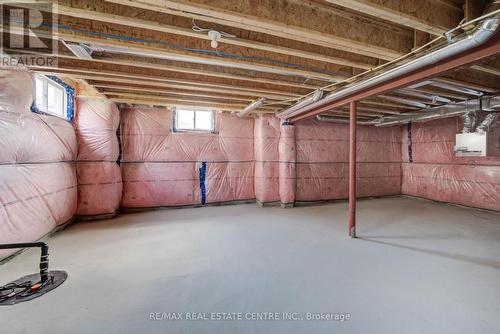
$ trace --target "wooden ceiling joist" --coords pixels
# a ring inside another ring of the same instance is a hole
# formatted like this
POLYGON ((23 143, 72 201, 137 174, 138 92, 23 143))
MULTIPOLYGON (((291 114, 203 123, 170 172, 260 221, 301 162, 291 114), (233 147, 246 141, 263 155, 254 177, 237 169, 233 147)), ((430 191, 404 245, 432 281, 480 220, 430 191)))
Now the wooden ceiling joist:
POLYGON ((228 94, 215 93, 211 94, 206 93, 202 93, 195 91, 184 90, 180 91, 179 90, 175 91, 171 90, 149 88, 139 87, 131 87, 126 85, 122 85, 104 84, 97 83, 93 85, 93 86, 101 90, 105 94, 110 93, 131 92, 135 92, 152 93, 179 96, 191 96, 196 97, 215 98, 223 96, 223 99, 227 100, 231 100, 243 102, 250 102, 254 100, 253 98, 247 96, 243 96, 235 97, 228 94))
MULTIPOLYGON (((179 0, 175 1, 165 0, 106 0, 108 2, 171 14, 253 31, 323 46, 336 48, 355 53, 386 60, 391 60, 400 56, 409 50, 412 46, 402 43, 403 35, 396 36, 394 31, 380 29, 375 25, 371 25, 360 20, 356 22, 326 10, 318 10, 318 5, 308 1, 290 0, 286 2, 276 2, 272 0, 261 0, 258 6, 254 6, 252 2, 235 2, 231 0, 220 0, 208 5, 200 1, 179 0), (330 30, 333 18, 336 22, 335 34, 330 30), (228 8, 239 8, 239 13, 228 8), (380 41, 379 45, 375 44, 375 40, 380 41), (390 43, 397 40, 395 44, 390 43), (246 15, 241 15, 242 11, 246 15)), ((412 43, 410 37, 406 43, 412 43)))
POLYGON ((410 106, 394 103, 382 101, 378 101, 370 99, 366 100, 359 101, 360 104, 365 104, 377 106, 387 107, 392 108, 396 108, 406 110, 415 110, 416 108, 410 106))
POLYGON ((358 110, 363 111, 378 113, 383 114, 391 114, 396 115, 401 114, 401 111, 389 110, 390 109, 377 108, 360 106, 359 105, 358 110))
POLYGON ((165 71, 183 73, 219 78, 234 80, 238 80, 287 87, 292 87, 306 89, 311 89, 313 90, 318 88, 318 86, 314 86, 303 83, 299 83, 276 79, 270 79, 232 74, 220 71, 220 68, 214 67, 211 71, 177 66, 165 65, 147 62, 130 60, 122 60, 114 58, 95 58, 90 61, 105 64, 112 64, 129 66, 134 67, 151 69, 165 71))
POLYGON ((368 0, 325 0, 329 3, 337 5, 391 22, 396 24, 405 26, 411 29, 415 29, 435 35, 440 35, 458 25, 463 16, 461 11, 432 0, 390 0, 386 1, 368 0))
POLYGON ((332 99, 324 104, 300 114, 291 117, 290 121, 294 122, 299 120, 317 115, 329 110, 334 109, 352 102, 361 100, 376 96, 405 87, 410 87, 416 84, 432 80, 442 80, 442 78, 434 79, 445 73, 448 73, 453 70, 466 67, 478 62, 485 61, 500 54, 500 43, 498 43, 498 38, 492 38, 485 43, 463 52, 437 62, 430 66, 425 67, 406 74, 395 77, 366 89, 352 92, 352 94, 347 94, 337 99, 332 99))
POLYGON ((59 54, 55 57, 68 60, 74 60, 80 62, 89 62, 105 64, 120 65, 149 69, 173 72, 192 74, 203 76, 235 80, 239 80, 287 87, 291 87, 314 90, 320 87, 303 83, 294 82, 277 79, 269 79, 257 77, 245 76, 237 74, 225 73, 216 67, 210 71, 201 69, 161 64, 142 61, 137 61, 125 59, 120 59, 108 57, 101 58, 83 59, 73 56, 63 54, 59 54))
POLYGON ((114 72, 94 71, 70 69, 38 67, 33 66, 29 68, 37 72, 43 74, 62 75, 60 74, 71 75, 77 78, 96 81, 100 81, 122 83, 141 84, 151 86, 174 88, 184 88, 202 91, 215 91, 228 94, 246 95, 251 96, 264 97, 279 100, 284 100, 292 98, 298 98, 298 95, 274 90, 268 90, 252 88, 236 87, 230 85, 214 84, 208 84, 200 82, 160 79, 155 77, 139 75, 112 73, 114 72))
POLYGON ((442 77, 437 78, 433 79, 433 81, 436 81, 449 84, 472 89, 487 93, 497 93, 499 89, 500 85, 495 88, 483 85, 470 82, 467 82, 450 78, 442 77))
MULTIPOLYGON (((323 114, 321 115, 330 116, 336 118, 340 118, 344 119, 348 122, 350 116, 348 111, 338 110, 333 110, 331 111, 323 114)), ((358 120, 372 120, 373 118, 373 116, 369 116, 358 114, 357 117, 358 120)))
MULTIPOLYGON (((66 75, 86 81, 115 102, 138 104, 171 106, 180 104, 238 111, 259 97, 266 97, 272 104, 260 108, 258 112, 274 112, 294 103, 305 95, 328 84, 344 81, 337 85, 329 85, 327 91, 338 89, 347 83, 343 80, 394 59, 424 44, 432 38, 456 26, 464 17, 463 5, 465 1, 465 19, 470 20, 483 10, 480 1, 466 0, 244 0, 27 0, 38 2, 58 2, 58 29, 54 34, 43 37, 58 39, 68 42, 90 44, 97 47, 89 60, 76 57, 65 48, 58 53, 59 68, 31 66, 34 71, 46 74, 66 75), (224 32, 215 50, 209 45, 208 29, 224 32)), ((480 58, 428 79, 475 90, 488 94, 499 91, 500 64, 488 58, 480 58)), ((401 92, 380 90, 378 94, 357 96, 360 101, 358 108, 361 119, 418 111, 419 96, 403 97, 414 102, 414 106, 402 104, 401 92), (382 93, 393 100, 385 102, 382 93)), ((449 89, 423 85, 414 90, 455 99, 464 98, 460 93, 449 89)), ((343 118, 348 112, 340 102, 307 112, 308 117, 325 111, 343 118)), ((290 119, 296 121, 307 115, 301 115, 290 119)), ((353 84, 363 77, 355 77, 353 84)), ((426 100, 425 105, 434 103, 426 100)))
MULTIPOLYGON (((239 104, 232 104, 205 102, 206 101, 188 100, 183 101, 176 99, 173 100, 157 98, 159 99, 141 98, 134 98, 118 96, 114 97, 113 96, 108 99, 117 103, 121 103, 145 105, 149 105, 168 106, 168 107, 175 106, 179 107, 184 106, 192 106, 199 107, 214 108, 231 111, 235 111, 235 112, 243 110, 247 105, 239 104)), ((255 110, 258 111, 270 113, 273 113, 277 110, 268 108, 260 108, 255 110)))
MULTIPOLYGON (((222 96, 215 98, 206 98, 198 96, 193 96, 191 97, 187 96, 183 97, 147 94, 142 93, 140 94, 136 93, 116 92, 102 92, 109 98, 115 97, 137 99, 157 100, 174 101, 177 103, 199 103, 203 105, 231 105, 235 108, 239 108, 242 109, 249 105, 252 101, 235 101, 227 100, 222 96)), ((283 107, 273 105, 269 106, 263 106, 258 109, 262 110, 275 111, 283 107)))
MULTIPOLYGON (((150 30, 168 34, 173 34, 206 40, 210 40, 207 33, 196 32, 191 29, 155 22, 119 15, 100 12, 97 11, 58 5, 58 13, 68 16, 114 24, 150 30)), ((373 64, 351 59, 341 58, 289 47, 277 45, 236 37, 226 37, 222 36, 219 42, 232 45, 271 52, 324 62, 363 69, 369 69, 375 66, 373 64)))
POLYGON ((473 69, 484 73, 485 73, 497 76, 500 76, 500 70, 499 68, 483 65, 474 65, 470 67, 473 69))
MULTIPOLYGON (((364 116, 372 118, 376 117, 380 117, 384 116, 384 114, 379 112, 374 112, 376 113, 370 112, 366 112, 360 111, 359 114, 360 116, 364 116)), ((340 109, 336 109, 333 111, 331 112, 335 112, 344 114, 349 115, 349 110, 348 110, 345 108, 338 108, 340 109)))
POLYGON ((469 98, 469 97, 465 95, 461 95, 454 92, 447 91, 440 89, 428 86, 428 89, 425 85, 424 87, 419 87, 414 89, 415 91, 423 93, 436 95, 456 100, 465 100, 469 98))
POLYGON ((188 55, 172 51, 167 48, 148 45, 135 42, 117 40, 101 37, 94 37, 71 33, 57 32, 57 38, 72 42, 92 44, 99 46, 106 46, 122 48, 123 52, 128 52, 135 55, 139 55, 143 54, 147 57, 154 58, 195 63, 216 66, 220 66, 239 69, 243 68, 248 70, 283 75, 290 75, 333 82, 333 81, 345 79, 345 76, 329 74, 273 65, 258 64, 249 62, 237 61, 221 58, 188 55))
POLYGON ((93 87, 104 88, 117 85, 118 84, 125 89, 145 89, 160 90, 157 88, 176 89, 185 92, 193 92, 196 94, 200 94, 196 92, 202 92, 201 94, 209 93, 242 96, 252 97, 253 100, 259 97, 264 97, 269 100, 280 101, 285 100, 288 98, 280 95, 276 95, 260 92, 231 90, 217 87, 204 87, 189 85, 169 84, 145 81, 144 80, 116 78, 94 76, 78 75, 78 77, 92 82, 93 87))

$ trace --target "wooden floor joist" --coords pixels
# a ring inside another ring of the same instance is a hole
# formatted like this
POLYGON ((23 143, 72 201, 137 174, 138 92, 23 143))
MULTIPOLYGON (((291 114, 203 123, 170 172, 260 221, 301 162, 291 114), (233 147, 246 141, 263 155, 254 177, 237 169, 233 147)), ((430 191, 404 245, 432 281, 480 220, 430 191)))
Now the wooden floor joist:
MULTIPOLYGON (((124 103, 136 105, 147 105, 154 106, 152 105, 171 107, 182 107, 184 106, 199 107, 221 109, 221 110, 238 112, 244 109, 246 105, 238 104, 208 103, 200 101, 192 100, 181 101, 176 99, 175 100, 161 99, 151 99, 131 98, 116 96, 118 97, 109 97, 110 100, 117 103, 124 103)), ((254 111, 259 112, 268 113, 272 113, 276 112, 276 109, 264 108, 259 108, 254 111)))
POLYGON ((470 82, 466 82, 459 80, 448 78, 442 77, 437 78, 433 79, 433 81, 437 81, 439 82, 446 83, 462 87, 464 87, 488 93, 494 93, 498 92, 499 88, 497 86, 496 88, 490 87, 483 85, 470 82))
POLYGON ((448 91, 434 89, 430 87, 429 88, 423 87, 415 88, 414 90, 418 92, 424 93, 441 96, 444 97, 456 100, 466 100, 468 97, 465 95, 456 94, 456 93, 448 91))
POLYGON ((350 94, 346 94, 336 99, 331 99, 322 105, 307 110, 303 113, 291 117, 290 121, 294 122, 323 113, 331 109, 334 109, 352 102, 374 97, 392 91, 405 87, 428 81, 445 80, 439 76, 453 70, 472 65, 477 62, 486 61, 500 54, 500 48, 499 37, 498 35, 491 38, 484 43, 460 53, 454 55, 432 64, 402 75, 396 76, 371 87, 366 89, 361 89, 350 94))
MULTIPOLYGON (((358 114, 359 116, 363 116, 371 119, 375 117, 380 117, 384 115, 383 113, 379 113, 363 112, 359 112, 358 114)), ((350 115, 349 114, 349 110, 344 109, 346 108, 342 108, 340 109, 336 109, 328 112, 327 114, 350 115)))
POLYGON ((413 110, 418 109, 413 107, 399 104, 389 102, 381 101, 367 100, 363 100, 359 102, 360 104, 369 105, 379 106, 386 107, 403 109, 408 110, 413 110))
MULTIPOLYGON (((216 97, 204 98, 200 96, 192 97, 177 97, 158 95, 139 93, 115 92, 101 92, 107 96, 120 97, 136 99, 159 100, 171 101, 176 101, 180 103, 196 103, 211 104, 218 105, 216 104, 230 105, 243 108, 247 106, 251 101, 239 101, 242 103, 233 102, 225 100, 224 96, 216 97)), ((277 108, 267 108, 274 110, 277 108)), ((265 109, 265 107, 261 107, 265 109)))
MULTIPOLYGON (((125 59, 107 58, 102 58, 82 59, 77 57, 64 54, 52 55, 57 58, 68 60, 73 60, 81 62, 88 62, 105 64, 118 65, 165 71, 191 74, 225 79, 238 80, 261 83, 280 86, 291 87, 314 90, 320 87, 318 86, 314 86, 304 83, 300 83, 276 79, 270 79, 225 73, 215 68, 211 71, 204 70, 193 68, 159 64, 150 62, 129 60, 125 59)), ((29 51, 29 53, 33 53, 43 55, 43 53, 37 53, 29 51)), ((15 51, 10 49, 7 51, 15 51)))
MULTIPOLYGON (((334 110, 332 111, 327 113, 321 114, 323 115, 335 118, 344 119, 344 117, 348 123, 349 117, 349 111, 338 110, 334 110)), ((368 121, 374 119, 374 116, 369 116, 358 114, 357 117, 358 120, 368 121)))
POLYGON ((375 113, 386 114, 391 114, 396 115, 401 114, 401 111, 398 111, 380 108, 364 107, 360 107, 362 106, 358 107, 358 110, 363 111, 371 112, 375 113))
POLYGON ((415 29, 435 35, 440 35, 459 24, 463 16, 461 10, 441 4, 433 0, 421 0, 417 1, 411 0, 386 1, 382 3, 378 1, 368 0, 326 0, 327 2, 376 17, 399 25, 403 25, 411 29, 415 29))
MULTIPOLYGON (((229 98, 223 95, 216 96, 210 95, 198 95, 176 94, 168 93, 170 94, 162 94, 146 92, 142 92, 112 91, 105 90, 100 92, 107 96, 117 96, 136 99, 147 99, 156 100, 165 99, 170 101, 189 102, 218 103, 231 104, 241 106, 246 106, 252 102, 252 99, 241 99, 229 98)), ((285 107, 287 104, 279 103, 273 103, 272 107, 267 108, 262 106, 263 109, 270 109, 274 110, 285 107)))
POLYGON ((277 101, 286 100, 287 97, 259 92, 237 91, 219 88, 202 87, 186 85, 178 85, 158 83, 152 83, 141 80, 89 76, 79 76, 80 78, 91 81, 93 87, 100 88, 117 87, 115 86, 119 83, 124 90, 136 90, 141 91, 141 89, 148 90, 150 89, 155 90, 161 90, 161 88, 170 89, 175 89, 185 95, 191 94, 194 95, 199 95, 202 91, 201 95, 208 93, 219 94, 244 96, 249 97, 253 97, 252 100, 262 96, 269 100, 277 101))
POLYGON ((493 75, 498 76, 500 76, 500 68, 493 67, 484 65, 474 65, 470 67, 475 70, 493 75))
POLYGON ((199 82, 173 80, 161 79, 145 76, 111 73, 104 73, 97 71, 73 70, 31 67, 34 71, 42 74, 61 75, 71 75, 78 78, 95 81, 135 84, 151 86, 173 88, 183 88, 192 90, 218 92, 229 94, 244 95, 269 98, 279 100, 283 100, 300 97, 298 95, 286 93, 287 92, 265 90, 237 87, 233 87, 229 85, 218 85, 199 82))
MULTIPOLYGON (((119 15, 106 13, 78 8, 58 5, 58 13, 68 16, 109 23, 132 27, 140 28, 169 34, 173 34, 200 39, 209 40, 208 34, 200 32, 196 32, 191 29, 170 25, 119 15)), ((242 47, 255 49, 304 58, 318 61, 364 69, 369 69, 373 67, 373 64, 363 62, 355 60, 331 56, 283 46, 270 44, 237 37, 226 37, 222 36, 219 42, 242 47)))
POLYGON ((329 74, 273 65, 267 65, 248 62, 239 62, 219 57, 219 58, 189 55, 173 51, 166 48, 153 46, 136 42, 129 42, 106 38, 89 36, 77 34, 71 34, 64 32, 57 32, 55 36, 66 41, 81 43, 93 44, 97 46, 103 46, 123 48, 121 52, 129 52, 134 55, 143 55, 147 57, 178 61, 217 66, 239 69, 241 68, 254 71, 283 75, 287 75, 322 80, 332 82, 344 79, 345 76, 329 74))
POLYGON ((97 83, 93 85, 93 86, 101 90, 104 94, 111 93, 129 92, 130 93, 135 92, 163 94, 166 95, 174 95, 174 97, 169 97, 174 99, 176 95, 183 97, 189 96, 196 97, 215 98, 223 96, 223 100, 231 100, 243 102, 250 102, 254 100, 253 98, 246 96, 235 97, 228 94, 214 93, 212 94, 202 93, 194 91, 177 91, 157 89, 137 87, 132 87, 124 85, 120 85, 104 84, 97 83))
MULTIPOLYGON (((215 8, 215 3, 210 5, 202 4, 203 3, 181 0, 174 1, 166 0, 107 0, 108 2, 171 14, 223 25, 240 28, 300 41, 323 46, 336 48, 355 53, 386 60, 391 60, 404 54, 404 51, 399 51, 384 47, 326 33, 284 23, 260 17, 253 16, 247 13, 244 17, 241 13, 228 10, 220 6, 215 8)), ((357 23, 357 27, 351 24, 351 35, 355 35, 371 29, 373 34, 377 27, 374 25, 361 28, 362 23, 357 23)), ((262 1, 259 8, 261 12, 265 12, 264 8, 268 9, 275 12, 280 10, 272 7, 266 8, 266 2, 262 1)), ((315 19, 312 17, 302 16, 303 21, 302 24, 306 24, 306 19, 315 19)), ((222 5, 222 1, 218 1, 216 5, 222 5)), ((316 17, 315 25, 319 25, 317 21, 319 17, 316 17)), ((301 5, 297 2, 297 9, 301 5)))
MULTIPOLYGON (((124 76, 122 75, 138 76, 134 73, 120 73, 113 71, 100 70, 85 67, 83 70, 78 63, 101 64, 114 65, 112 66, 121 65, 133 68, 140 68, 167 71, 190 74, 200 75, 205 74, 209 77, 219 78, 260 83, 276 86, 274 88, 283 89, 284 95, 293 96, 289 92, 288 87, 302 89, 302 93, 307 93, 320 87, 302 83, 295 83, 274 79, 266 79, 246 77, 239 75, 232 75, 220 74, 188 68, 179 68, 175 66, 167 66, 159 64, 132 61, 128 60, 112 59, 81 59, 76 57, 63 54, 59 54, 56 58, 64 60, 64 63, 59 62, 58 67, 42 66, 31 66, 34 70, 74 71, 79 72, 106 74, 124 76), (69 61, 69 65, 65 63, 69 61), (74 65, 71 61, 75 61, 74 65)), ((232 87, 236 89, 241 88, 246 89, 242 87, 244 86, 233 83, 227 87, 232 87)), ((47 54, 30 51, 20 53, 43 55, 47 54)), ((148 79, 156 79, 156 76, 148 76, 148 79)), ((274 90, 275 93, 282 93, 278 90, 274 90)), ((166 76, 162 72, 161 77, 166 76)), ((158 73, 158 80, 160 76, 160 73, 158 73)), ((176 82, 184 82, 177 80, 176 82)), ((213 83, 217 85, 220 83, 213 83)), ((254 89, 261 89, 256 87, 254 89)))
MULTIPOLYGON (((480 1, 467 0, 463 10, 459 5, 461 0, 293 0, 211 0, 27 0, 36 3, 52 2, 58 4, 57 30, 49 34, 49 24, 42 27, 43 33, 36 35, 46 41, 59 39, 66 47, 58 53, 58 67, 30 66, 32 70, 42 74, 51 74, 85 80, 97 90, 116 101, 130 103, 166 105, 185 104, 239 110, 260 97, 266 98, 271 105, 264 106, 258 111, 271 112, 282 110, 316 90, 322 88, 328 93, 385 71, 389 67, 377 68, 388 61, 401 56, 455 26, 463 19, 470 20, 484 12, 480 1), (70 53, 67 42, 94 50, 88 58, 70 53), (217 46, 211 47, 208 32, 211 28, 222 33, 217 46), (378 69, 362 76, 354 76, 372 68, 378 69)), ((492 94, 499 91, 500 61, 484 57, 447 72, 429 79, 492 94)), ((365 118, 419 111, 420 107, 400 104, 420 102, 422 96, 405 94, 403 102, 397 91, 381 91, 371 96, 361 94, 356 102, 359 117, 365 118), (382 94, 390 95, 394 100, 384 102, 382 94)), ((423 85, 414 90, 457 100, 466 98, 460 91, 423 85)), ((334 114, 344 116, 347 112, 342 105, 331 105, 334 114)), ((9 33, 22 35, 25 29, 16 25, 9 27, 9 33)), ((326 106, 308 113, 310 117, 317 111, 330 112, 326 106)), ((24 51, 3 49, 13 56, 24 51)), ((301 120, 302 116, 292 117, 291 121, 301 120)), ((433 105, 434 101, 425 100, 425 105, 433 105)))
POLYGON ((289 87, 292 87, 315 90, 320 86, 314 86, 303 83, 299 83, 275 79, 269 79, 247 76, 225 73, 215 68, 211 71, 175 66, 156 64, 147 62, 143 62, 128 60, 111 59, 101 58, 95 58, 91 61, 100 63, 121 65, 158 70, 182 73, 195 74, 195 75, 213 77, 226 79, 246 81, 289 87))

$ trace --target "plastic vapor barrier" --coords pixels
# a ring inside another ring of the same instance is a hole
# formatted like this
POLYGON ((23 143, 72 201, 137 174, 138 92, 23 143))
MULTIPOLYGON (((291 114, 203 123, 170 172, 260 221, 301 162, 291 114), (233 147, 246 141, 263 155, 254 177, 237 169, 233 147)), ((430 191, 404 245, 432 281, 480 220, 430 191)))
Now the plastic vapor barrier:
POLYGON ((228 114, 220 113, 216 114, 215 133, 173 132, 173 112, 166 109, 144 108, 126 108, 122 110, 121 137, 123 154, 122 161, 122 172, 124 185, 122 205, 129 208, 143 207, 195 205, 200 204, 254 199, 254 165, 253 118, 239 118, 228 114))
MULTIPOLYGON (((0 243, 28 242, 35 241, 51 231, 54 227, 70 220, 76 212, 77 196, 77 185, 74 161, 76 157, 77 147, 74 131, 70 123, 54 116, 48 116, 31 113, 30 108, 33 98, 33 81, 31 75, 19 70, 1 70, 0 75, 0 152, 0 243)), ((10 251, 0 251, 0 258, 12 254, 10 251)))
POLYGON ((90 162, 78 161, 77 166, 78 192, 78 208, 77 215, 83 216, 90 215, 90 216, 115 213, 119 209, 122 193, 122 180, 120 167, 114 162, 90 162))
POLYGON ((91 216, 115 213, 119 209, 122 193, 122 184, 120 167, 117 163, 119 148, 117 133, 120 120, 120 112, 114 103, 101 99, 79 97, 77 101, 77 110, 74 123, 78 144, 77 174, 78 180, 78 206, 77 215, 84 216, 91 216))
MULTIPOLYGON (((296 201, 316 201, 321 200, 344 199, 348 197, 349 136, 349 124, 319 122, 315 120, 307 120, 296 124, 297 166, 297 188, 296 201)), ((357 197, 363 197, 393 195, 400 194, 401 186, 401 132, 400 127, 378 128, 371 126, 358 126, 357 133, 357 197)))
MULTIPOLYGON (((215 114, 215 132, 176 132, 173 125, 174 119, 172 110, 152 108, 125 108, 120 111, 113 103, 102 99, 78 98, 74 124, 57 117, 30 113, 34 92, 33 78, 28 72, 19 70, 0 70, 0 243, 25 242, 37 240, 74 216, 106 216, 117 212, 119 207, 132 208, 196 205, 255 199, 261 203, 280 202, 288 206, 298 202, 344 199, 348 198, 349 146, 349 125, 308 120, 298 122, 293 125, 283 124, 275 116, 261 115, 256 118, 242 118, 226 113, 215 114), (121 151, 117 135, 120 124, 121 151), (116 163, 121 152, 121 166, 116 163)), ((456 157, 454 151, 455 135, 462 131, 463 123, 458 117, 408 125, 389 127, 357 126, 357 196, 363 197, 405 194, 446 202, 500 211, 500 157, 456 157)), ((0 252, 0 259, 13 252, 0 252)), ((493 126, 500 128, 500 117, 493 126)))
POLYGON ((280 119, 269 115, 263 115, 255 119, 254 130, 255 166, 255 194, 256 200, 262 203, 275 202, 280 201, 279 188, 279 158, 278 145, 280 138, 280 119))
POLYGON ((296 140, 296 127, 293 125, 281 125, 281 133, 279 143, 279 157, 280 161, 279 166, 279 192, 281 203, 286 204, 292 204, 295 202, 296 194, 296 140))
POLYGON ((3 111, 17 113, 28 113, 33 102, 35 95, 34 77, 30 72, 19 69, 2 69, 0 72, 0 111, 3 111))
MULTIPOLYGON (((462 120, 457 117, 422 123, 415 123, 411 125, 411 141, 409 139, 407 126, 403 130, 403 140, 402 144, 403 154, 403 170, 402 193, 434 200, 488 209, 500 210, 500 157, 456 157, 454 151, 455 135, 461 132, 463 125, 462 120)), ((496 127, 500 127, 500 123, 497 119, 496 127)))

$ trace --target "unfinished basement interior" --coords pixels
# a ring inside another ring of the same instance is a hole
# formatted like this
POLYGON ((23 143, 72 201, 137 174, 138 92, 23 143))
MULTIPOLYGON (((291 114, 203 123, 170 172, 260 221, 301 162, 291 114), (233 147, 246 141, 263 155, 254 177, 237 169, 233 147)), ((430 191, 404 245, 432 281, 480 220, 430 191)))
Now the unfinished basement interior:
POLYGON ((0 0, 1 19, 0 78, 0 334, 40 333, 443 333, 500 334, 500 0, 0 0))

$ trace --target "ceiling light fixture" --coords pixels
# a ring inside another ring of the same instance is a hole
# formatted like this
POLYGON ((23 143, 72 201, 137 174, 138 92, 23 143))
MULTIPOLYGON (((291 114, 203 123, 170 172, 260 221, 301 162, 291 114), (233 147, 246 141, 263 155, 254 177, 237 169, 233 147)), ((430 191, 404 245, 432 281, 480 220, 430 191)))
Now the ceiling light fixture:
POLYGON ((222 36, 221 33, 215 30, 212 30, 208 31, 208 36, 210 39, 212 48, 216 49, 218 47, 218 43, 220 40, 222 36))

